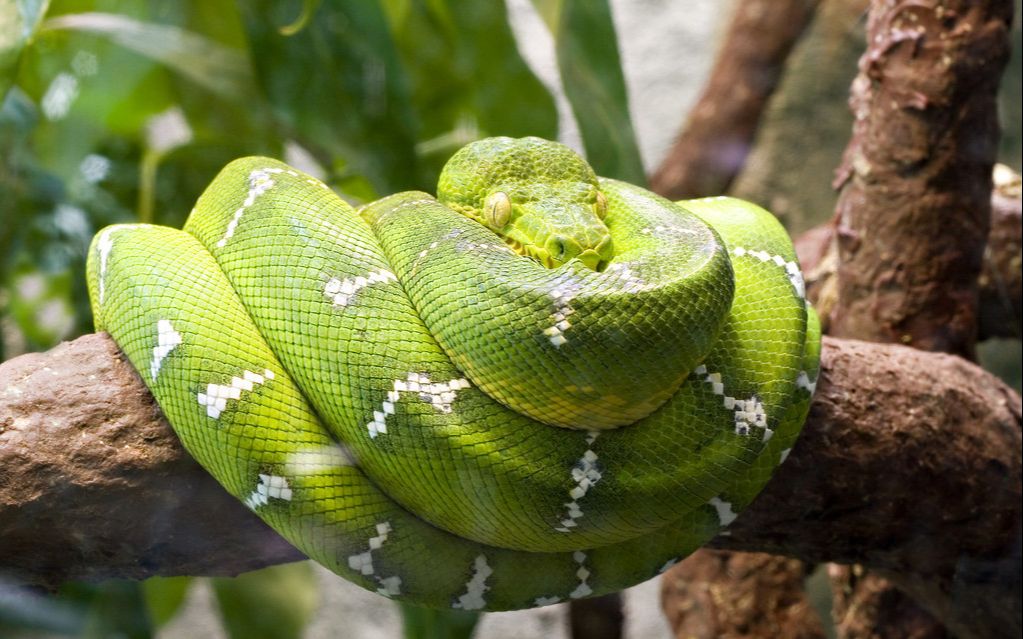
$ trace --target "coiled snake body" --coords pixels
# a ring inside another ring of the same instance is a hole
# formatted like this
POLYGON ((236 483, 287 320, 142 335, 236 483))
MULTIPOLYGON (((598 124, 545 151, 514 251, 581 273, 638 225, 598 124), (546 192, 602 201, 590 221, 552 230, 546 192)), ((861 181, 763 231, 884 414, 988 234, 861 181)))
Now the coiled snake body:
POLYGON ((724 197, 673 204, 641 188, 595 176, 587 164, 564 146, 534 138, 493 138, 469 145, 454 156, 442 173, 437 200, 424 193, 399 193, 355 211, 320 182, 274 160, 250 157, 232 163, 209 185, 182 231, 150 225, 117 225, 98 233, 89 252, 88 276, 97 329, 109 331, 146 382, 189 452, 228 490, 310 557, 365 588, 426 606, 497 610, 530 607, 614 591, 656 575, 713 537, 751 501, 792 446, 804 419, 817 375, 819 332, 788 237, 772 215, 748 203, 724 197))

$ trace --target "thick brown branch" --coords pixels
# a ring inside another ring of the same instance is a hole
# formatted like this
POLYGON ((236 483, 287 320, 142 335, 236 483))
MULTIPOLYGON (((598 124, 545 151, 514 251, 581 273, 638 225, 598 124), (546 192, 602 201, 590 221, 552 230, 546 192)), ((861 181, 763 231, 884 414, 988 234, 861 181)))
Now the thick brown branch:
MULTIPOLYGON (((1004 166, 997 166, 994 175, 994 189, 992 193, 990 228, 984 255, 984 264, 977 282, 979 297, 977 313, 979 321, 977 340, 1020 337, 1021 305, 1023 286, 1021 275, 1021 230, 1023 226, 1023 203, 1021 203, 1020 176, 1004 166)), ((834 225, 830 223, 806 231, 794 240, 807 280, 808 295, 814 302, 826 327, 837 301, 835 276, 838 263, 837 247, 834 242, 834 225)))
POLYGON ((711 73, 709 83, 690 114, 683 130, 659 168, 651 178, 652 189, 662 195, 674 199, 722 194, 744 164, 765 105, 776 87, 787 56, 810 20, 820 0, 742 0, 738 5, 711 73))
POLYGON ((0 365, 0 575, 52 588, 69 579, 143 578, 155 575, 229 575, 304 557, 222 489, 183 449, 144 384, 106 334, 88 335, 41 354, 24 355, 0 365))
POLYGON ((828 569, 833 595, 833 613, 837 639, 950 639, 948 632, 935 618, 887 580, 872 573, 866 572, 859 566, 845 566, 830 564, 828 569))
POLYGON ((839 300, 830 322, 832 335, 899 343, 971 356, 976 332, 977 285, 989 223, 990 176, 998 139, 995 93, 1009 52, 1008 33, 1013 7, 1012 0, 925 2, 910 0, 873 0, 868 27, 868 48, 861 59, 850 102, 857 121, 836 184, 843 188, 836 211, 840 261, 836 291, 839 300))
POLYGON ((720 637, 783 637, 791 639, 823 639, 827 636, 820 618, 811 606, 803 586, 806 576, 806 565, 799 560, 760 553, 743 553, 701 549, 665 574, 661 583, 662 606, 675 636, 680 639, 720 637))
MULTIPOLYGON (((804 433, 785 464, 757 501, 715 543, 717 547, 788 554, 805 560, 859 563, 893 574, 903 583, 917 584, 948 619, 994 605, 988 617, 1008 628, 1019 620, 1020 601, 1011 597, 1013 579, 1019 584, 1021 407, 1019 396, 989 374, 958 358, 899 347, 825 338, 820 386, 804 433)), ((231 574, 300 556, 189 460, 142 383, 105 334, 86 336, 45 353, 19 357, 0 366, 0 564, 5 576, 49 587, 67 580, 183 574, 231 574)))

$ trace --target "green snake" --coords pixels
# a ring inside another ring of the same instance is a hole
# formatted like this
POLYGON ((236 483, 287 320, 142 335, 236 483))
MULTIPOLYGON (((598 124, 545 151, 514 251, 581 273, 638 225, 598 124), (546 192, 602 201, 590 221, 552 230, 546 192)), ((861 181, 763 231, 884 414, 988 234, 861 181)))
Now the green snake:
POLYGON ((721 532, 755 496, 789 452, 805 418, 818 373, 819 330, 790 240, 770 212, 735 198, 712 198, 673 203, 637 186, 597 176, 585 161, 564 145, 535 138, 489 138, 460 149, 443 168, 436 198, 420 191, 395 194, 355 210, 322 183, 278 161, 255 157, 231 162, 203 193, 182 230, 144 224, 108 226, 97 234, 88 253, 88 282, 97 329, 109 332, 148 386, 189 453, 229 491, 304 553, 345 578, 380 594, 435 608, 502 610, 532 607, 620 590, 658 574, 721 532))

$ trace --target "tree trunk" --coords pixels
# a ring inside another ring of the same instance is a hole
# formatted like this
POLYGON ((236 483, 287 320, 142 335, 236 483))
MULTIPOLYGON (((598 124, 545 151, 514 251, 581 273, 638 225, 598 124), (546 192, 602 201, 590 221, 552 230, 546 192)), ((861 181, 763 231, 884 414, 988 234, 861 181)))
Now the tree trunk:
POLYGON ((691 111, 682 132, 651 179, 651 189, 673 200, 723 194, 745 163, 764 108, 777 85, 786 58, 813 15, 819 0, 741 0, 737 6, 704 92, 691 111))

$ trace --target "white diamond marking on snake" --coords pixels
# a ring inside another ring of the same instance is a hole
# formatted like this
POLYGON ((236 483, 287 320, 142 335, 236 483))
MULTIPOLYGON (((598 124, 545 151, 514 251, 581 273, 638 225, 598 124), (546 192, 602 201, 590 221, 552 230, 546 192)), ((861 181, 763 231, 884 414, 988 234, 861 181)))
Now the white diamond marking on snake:
POLYGON ((435 249, 439 245, 439 241, 434 241, 429 245, 427 249, 423 249, 418 255, 419 259, 426 257, 431 250, 435 249))
POLYGON ((812 395, 815 393, 816 385, 816 380, 811 381, 807 372, 801 370, 797 378, 796 383, 797 387, 806 390, 812 395))
POLYGON ((713 497, 708 503, 716 509, 718 517, 722 527, 726 527, 737 518, 737 513, 735 513, 732 507, 732 503, 724 501, 718 497, 713 497))
POLYGON ((255 489, 244 502, 251 509, 266 505, 270 499, 278 499, 288 501, 292 499, 293 493, 286 478, 281 476, 266 474, 261 473, 255 489))
POLYGON ((381 587, 377 589, 377 593, 390 597, 400 595, 401 577, 394 576, 385 578, 377 575, 373 565, 372 551, 380 549, 387 540, 392 530, 390 522, 386 521, 376 524, 377 534, 368 540, 368 551, 348 556, 348 567, 364 576, 373 576, 381 587))
POLYGON ((157 323, 158 336, 157 339, 157 344, 153 349, 153 355, 150 370, 152 380, 155 381, 165 358, 172 350, 182 343, 182 336, 174 328, 171 322, 165 319, 160 319, 157 323))
POLYGON ((763 442, 767 442, 773 435, 773 430, 767 427, 767 416, 762 401, 755 395, 745 400, 739 399, 725 394, 724 384, 720 373, 709 373, 705 365, 701 365, 693 371, 699 376, 703 376, 703 381, 711 385, 713 393, 723 397, 723 407, 734 412, 735 433, 739 435, 748 435, 752 427, 760 428, 764 430, 763 442))
POLYGON ((439 413, 450 414, 452 409, 451 405, 457 397, 457 391, 469 388, 471 384, 466 378, 457 378, 444 382, 431 382, 427 375, 413 372, 409 372, 405 380, 393 380, 392 390, 388 391, 386 400, 382 402, 380 410, 373 411, 373 419, 366 425, 371 439, 387 432, 386 418, 395 413, 395 404, 399 401, 401 392, 409 392, 418 394, 421 400, 432 405, 439 413))
POLYGON ((248 370, 243 371, 242 377, 234 376, 229 384, 223 385, 208 383, 206 393, 197 393, 197 399, 199 404, 206 407, 208 416, 215 419, 226 409, 227 400, 239 400, 243 391, 251 391, 255 386, 264 384, 268 380, 273 380, 275 376, 272 370, 265 369, 262 374, 252 372, 248 370))
POLYGON ((324 294, 336 307, 343 307, 347 306, 356 292, 372 284, 383 283, 391 281, 396 283, 397 279, 395 274, 385 269, 380 269, 370 272, 364 276, 357 276, 353 278, 340 279, 335 277, 328 280, 324 287, 324 294))
POLYGON ((632 292, 639 292, 647 289, 650 285, 637 275, 632 269, 629 263, 622 262, 609 265, 604 272, 606 274, 617 274, 618 278, 617 284, 624 290, 632 292))
POLYGON ((673 225, 656 225, 652 227, 645 227, 639 230, 640 233, 647 235, 661 235, 666 234, 679 236, 682 235, 693 235, 694 231, 673 225))
POLYGON ((97 248, 100 258, 100 266, 98 280, 98 300, 100 305, 104 304, 106 275, 109 256, 113 246, 112 233, 112 229, 108 228, 102 231, 97 241, 97 248))
MULTIPOLYGON (((586 495, 590 488, 600 481, 602 474, 596 464, 599 456, 589 447, 572 470, 572 478, 576 481, 576 485, 568 492, 572 500, 564 504, 567 508, 567 516, 561 520, 561 526, 554 528, 560 532, 569 532, 578 525, 577 521, 585 515, 578 502, 586 495)), ((591 447, 599 435, 599 431, 589 431, 585 441, 591 447)))
POLYGON ((734 247, 733 254, 739 257, 748 256, 755 258, 762 262, 771 262, 780 267, 784 268, 785 273, 796 293, 801 299, 805 299, 805 284, 804 279, 797 262, 793 261, 786 261, 785 258, 779 255, 773 255, 765 251, 759 250, 752 250, 741 247, 734 247))
POLYGON ((377 577, 377 580, 380 585, 376 592, 390 598, 401 594, 400 589, 402 581, 398 575, 384 578, 377 577))
POLYGON ((593 591, 591 587, 588 583, 588 579, 591 573, 585 566, 585 562, 587 557, 585 553, 581 551, 574 551, 573 558, 579 567, 575 574, 580 581, 578 586, 569 594, 569 598, 576 599, 589 596, 593 591))
MULTIPOLYGON (((249 176, 249 189, 241 207, 237 209, 228 224, 224 235, 217 243, 217 247, 222 248, 234 234, 244 212, 255 203, 256 199, 275 185, 274 181, 270 176, 274 174, 279 174, 286 171, 280 168, 265 168, 252 171, 249 176)), ((287 171, 292 175, 298 175, 292 171, 287 171)))
POLYGON ((494 571, 488 564, 485 555, 481 554, 475 558, 472 577, 466 584, 466 593, 460 596, 452 605, 453 609, 474 610, 482 609, 486 604, 484 594, 491 588, 484 583, 494 571))
POLYGON ((551 344, 557 348, 568 342, 565 334, 572 326, 568 318, 576 311, 570 305, 572 294, 565 290, 560 288, 556 288, 550 292, 555 306, 555 309, 551 316, 552 325, 543 330, 543 334, 548 337, 551 344))

